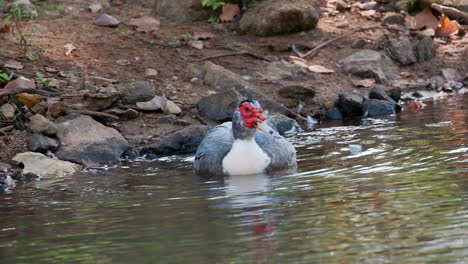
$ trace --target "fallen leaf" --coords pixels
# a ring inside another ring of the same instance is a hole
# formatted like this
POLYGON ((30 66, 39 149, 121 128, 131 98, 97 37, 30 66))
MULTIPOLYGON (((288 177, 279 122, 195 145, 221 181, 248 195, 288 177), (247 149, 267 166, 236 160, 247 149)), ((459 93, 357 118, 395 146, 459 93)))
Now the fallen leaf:
POLYGON ((421 102, 417 101, 413 101, 409 103, 406 108, 409 111, 415 111, 424 109, 425 106, 426 105, 421 102))
POLYGON ((76 47, 70 43, 68 43, 64 45, 64 49, 65 47, 66 49, 65 55, 68 56, 72 51, 76 49, 76 47))
POLYGON ((35 82, 24 77, 21 76, 16 79, 12 81, 8 82, 4 88, 5 89, 10 90, 8 89, 26 88, 31 88, 35 89, 36 87, 35 82))
POLYGON ((372 87, 375 83, 375 79, 371 78, 367 78, 369 79, 352 80, 352 84, 357 87, 362 87, 367 88, 372 87))
POLYGON ((166 96, 155 96, 152 100, 145 102, 137 102, 136 104, 139 110, 148 111, 152 111, 161 110, 165 107, 167 102, 167 98, 164 97, 166 96))
POLYGON ((11 27, 10 27, 9 23, 3 24, 1 20, 0 23, 0 33, 7 33, 11 31, 11 27))
POLYGON ((331 69, 329 69, 319 65, 311 65, 307 68, 312 72, 317 73, 329 74, 327 73, 334 73, 335 71, 331 69))
POLYGON ((423 28, 436 30, 435 29, 439 26, 439 21, 432 13, 431 9, 427 6, 424 10, 414 16, 408 16, 406 17, 406 21, 405 23, 407 27, 414 29, 423 29, 423 28))
POLYGON ((207 40, 211 39, 215 37, 215 34, 208 32, 194 32, 193 37, 194 40, 207 40))
POLYGON ((294 56, 289 56, 291 60, 291 64, 307 68, 310 66, 308 65, 306 60, 302 58, 294 56))
POLYGON ((12 60, 7 61, 4 65, 7 68, 18 70, 22 69, 23 67, 24 69, 24 65, 20 62, 12 60))
POLYGON ((27 93, 21 93, 16 96, 16 99, 22 104, 30 108, 34 107, 34 105, 35 105, 42 101, 35 95, 27 93))
POLYGON ((375 16, 376 14, 376 10, 366 10, 362 11, 358 11, 358 13, 362 16, 370 18, 375 16))
POLYGON ((196 41, 191 41, 190 40, 189 45, 197 49, 201 49, 200 50, 204 48, 203 42, 198 40, 196 41))
POLYGON ((240 9, 238 5, 234 4, 224 4, 222 8, 222 12, 220 16, 219 17, 222 22, 233 22, 237 20, 240 16, 240 9))
POLYGON ((461 28, 457 21, 453 21, 444 15, 443 15, 440 20, 440 26, 436 28, 435 32, 435 36, 438 37, 448 37, 453 34, 457 33, 461 28))
POLYGON ((94 23, 99 26, 103 26, 114 27, 118 26, 119 23, 120 25, 120 21, 113 17, 107 14, 101 14, 97 16, 94 23))
POLYGON ((131 26, 135 27, 137 31, 142 32, 150 33, 151 32, 158 31, 160 28, 160 21, 152 17, 148 16, 143 16, 143 17, 131 19, 128 25, 131 26))

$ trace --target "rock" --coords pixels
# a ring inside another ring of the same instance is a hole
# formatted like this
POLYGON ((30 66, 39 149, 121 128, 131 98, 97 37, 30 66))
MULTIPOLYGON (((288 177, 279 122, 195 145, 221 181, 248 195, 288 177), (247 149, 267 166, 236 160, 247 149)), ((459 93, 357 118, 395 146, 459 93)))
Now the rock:
POLYGON ((126 139, 115 129, 105 126, 97 122, 88 116, 80 115, 68 115, 57 120, 57 136, 61 145, 56 153, 58 158, 81 164, 85 163, 106 164, 115 163, 119 161, 121 156, 130 146, 126 139))
POLYGON ((367 43, 367 40, 363 38, 359 38, 355 40, 351 45, 352 48, 357 49, 361 49, 365 47, 367 43))
POLYGON ((417 58, 413 48, 412 42, 408 39, 407 38, 404 38, 400 39, 394 39, 387 42, 385 46, 385 50, 390 57, 404 66, 413 64, 417 62, 417 58))
POLYGON ((345 28, 349 27, 349 23, 346 21, 342 21, 344 22, 337 23, 336 26, 338 28, 345 28))
POLYGON ((340 12, 344 12, 350 9, 350 5, 345 2, 346 1, 341 0, 337 0, 335 1, 336 7, 336 9, 340 12))
POLYGON ((164 109, 168 100, 163 96, 154 96, 150 101, 144 102, 140 102, 136 103, 137 106, 139 110, 148 111, 155 111, 164 109))
POLYGON ((198 146, 206 135, 210 127, 202 125, 193 125, 177 131, 161 138, 155 143, 144 147, 140 152, 141 155, 147 155, 147 157, 152 158, 159 156, 169 155, 176 154, 194 154, 198 146))
POLYGON ((278 90, 278 94, 281 96, 285 98, 290 98, 294 99, 308 103, 313 99, 316 93, 312 88, 302 86, 294 85, 295 86, 291 86, 283 87, 278 90))
POLYGON ((401 100, 401 96, 402 92, 401 93, 401 88, 397 87, 393 88, 387 92, 390 97, 396 102, 399 102, 401 100))
POLYGON ((190 122, 179 118, 174 115, 166 115, 168 116, 164 116, 157 119, 155 121, 156 124, 167 124, 179 126, 189 126, 193 124, 190 122))
POLYGON ((47 113, 51 115, 53 118, 57 118, 66 114, 67 110, 67 107, 64 102, 60 101, 56 101, 58 102, 55 102, 48 104, 48 111, 47 113))
POLYGON ((216 94, 204 97, 198 102, 197 106, 202 116, 203 116, 209 120, 220 122, 228 121, 232 120, 233 113, 237 105, 243 98, 239 93, 233 90, 230 90, 222 92, 216 94))
POLYGON ((29 139, 27 143, 27 147, 29 151, 45 153, 48 151, 52 151, 53 152, 58 148, 58 144, 56 140, 41 134, 33 134, 29 139))
POLYGON ((416 38, 413 38, 413 44, 414 52, 415 52, 418 63, 419 63, 430 60, 436 56, 436 49, 432 38, 428 36, 424 37, 420 39, 416 38))
POLYGON ((341 66, 343 70, 347 73, 366 78, 375 78, 377 82, 384 83, 388 83, 393 80, 397 78, 397 67, 393 63, 388 57, 381 53, 373 50, 361 50, 351 55, 340 61, 341 66))
POLYGON ((203 79, 204 83, 209 85, 219 91, 224 91, 234 89, 239 92, 242 96, 258 100, 262 105, 263 108, 273 112, 280 113, 294 118, 297 115, 282 105, 276 102, 264 94, 255 86, 254 86, 242 79, 242 77, 233 72, 228 70, 221 66, 208 61, 202 67, 195 65, 192 66, 192 72, 198 73, 199 78, 203 79))
POLYGON ((343 118, 343 116, 339 108, 338 107, 334 107, 332 108, 327 110, 326 113, 326 118, 332 120, 342 120, 343 118))
POLYGON ((154 69, 150 68, 149 68, 145 70, 145 76, 148 77, 157 77, 158 75, 158 71, 154 69))
POLYGON ((150 100, 154 98, 156 94, 150 82, 144 81, 134 81, 136 82, 124 83, 120 87, 123 93, 121 99, 124 104, 134 104, 138 102, 145 102, 150 100))
POLYGON ((281 135, 291 135, 297 133, 300 129, 300 127, 298 123, 293 119, 282 115, 274 114, 276 115, 272 115, 268 116, 267 120, 267 124, 274 129, 281 135))
POLYGON ((386 100, 370 99, 365 101, 362 108, 362 112, 364 112, 364 115, 369 117, 374 116, 387 115, 394 114, 395 112, 395 104, 386 100))
POLYGON ((177 115, 181 113, 182 111, 182 109, 172 101, 171 100, 167 100, 165 105, 163 109, 163 111, 167 114, 173 114, 177 115))
POLYGON ((308 70, 303 67, 296 65, 294 65, 286 61, 282 60, 275 62, 269 63, 262 72, 263 76, 268 80, 272 82, 283 81, 303 81, 307 80, 308 81, 313 80, 320 84, 321 80, 320 77, 316 74, 308 70))
POLYGON ((365 97, 359 94, 352 92, 347 92, 339 94, 338 103, 338 105, 342 111, 341 111, 344 117, 360 117, 364 114, 362 110, 362 107, 365 100, 365 97))
POLYGON ((384 17, 382 21, 382 25, 384 26, 391 25, 405 25, 405 17, 402 15, 394 13, 387 13, 384 17))
POLYGON ((49 158, 43 154, 35 152, 23 152, 25 153, 20 153, 14 156, 12 160, 22 163, 24 166, 23 173, 33 173, 45 177, 60 177, 72 174, 83 169, 80 165, 65 161, 49 158))
POLYGON ((40 102, 32 107, 31 110, 33 113, 38 114, 45 115, 47 111, 48 107, 48 106, 47 102, 43 101, 40 102))
POLYGON ((450 68, 445 68, 440 70, 444 78, 449 81, 459 81, 463 79, 461 75, 460 75, 456 69, 450 68))
POLYGON ((113 17, 107 14, 101 14, 97 16, 94 23, 95 24, 99 26, 115 27, 119 25, 120 23, 120 21, 113 17))
POLYGON ((213 12, 210 8, 206 8, 202 6, 202 2, 199 0, 176 0, 178 1, 170 0, 159 0, 154 3, 153 9, 157 14, 171 20, 191 22, 196 21, 207 19, 213 16, 213 12))
POLYGON ((56 134, 57 132, 57 128, 56 124, 49 120, 45 117, 41 115, 37 114, 36 114, 31 117, 30 117, 29 121, 30 121, 27 126, 28 130, 33 133, 43 134, 45 135, 52 136, 56 134))
POLYGON ((16 108, 14 105, 10 104, 6 103, 8 104, 3 104, 0 108, 0 117, 5 120, 11 120, 15 118, 16 108))
POLYGON ((103 7, 101 3, 95 3, 93 4, 92 4, 88 6, 88 10, 93 13, 97 13, 102 10, 103 7))
POLYGON ((375 86, 374 89, 373 87, 369 93, 369 97, 370 99, 374 99, 385 100, 393 103, 396 104, 396 101, 395 101, 387 94, 383 88, 379 86, 375 86))
POLYGON ((254 8, 247 11, 241 19, 239 26, 240 30, 243 32, 260 36, 266 36, 291 33, 310 30, 316 27, 320 14, 320 3, 316 0, 290 0, 286 1, 282 0, 271 0, 269 1, 264 1, 254 8))

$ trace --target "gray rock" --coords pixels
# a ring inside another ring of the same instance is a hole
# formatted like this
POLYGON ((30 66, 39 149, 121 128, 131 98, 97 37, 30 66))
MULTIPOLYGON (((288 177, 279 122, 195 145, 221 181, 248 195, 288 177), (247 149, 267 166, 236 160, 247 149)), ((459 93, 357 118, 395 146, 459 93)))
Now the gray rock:
POLYGON ((168 116, 164 116, 157 119, 155 121, 156 124, 167 124, 179 126, 189 126, 193 124, 190 122, 179 118, 174 115, 166 115, 168 116))
POLYGON ((336 7, 336 9, 340 12, 344 12, 350 9, 350 5, 345 2, 346 1, 341 0, 337 0, 335 1, 336 7))
POLYGON ((114 17, 107 14, 101 14, 97 16, 94 23, 99 26, 115 27, 119 25, 120 23, 121 22, 114 17))
POLYGON ((149 82, 145 81, 134 81, 136 82, 124 83, 120 88, 123 93, 121 99, 124 104, 134 104, 138 102, 143 102, 150 101, 156 95, 154 90, 152 86, 149 82))
POLYGON ((395 104, 386 100, 372 99, 370 99, 365 101, 362 107, 362 111, 363 111, 365 115, 370 117, 373 116, 387 115, 394 114, 395 112, 395 104))
POLYGON ((417 62, 417 58, 413 46, 412 42, 408 39, 407 38, 403 38, 401 39, 394 39, 387 42, 385 46, 385 50, 389 56, 390 57, 401 64, 402 65, 409 65, 413 64, 417 62))
POLYGON ((176 154, 190 154, 195 153, 198 146, 206 135, 210 128, 209 126, 197 125, 193 125, 177 131, 163 137, 158 140, 153 144, 143 147, 139 154, 143 155, 147 155, 148 158, 153 158, 158 156, 162 156, 176 154))
POLYGON ((166 105, 167 101, 168 101, 166 97, 164 96, 154 96, 151 100, 142 102, 137 102, 136 105, 137 106, 139 110, 148 111, 150 111, 163 110, 166 105))
POLYGON ((202 5, 202 1, 198 0, 176 0, 178 1, 170 0, 157 0, 152 7, 157 14, 171 20, 191 22, 200 20, 207 19, 213 15, 213 11, 209 8, 204 8, 202 5))
POLYGON ((339 108, 338 107, 334 107, 332 108, 327 110, 326 113, 326 118, 332 120, 342 120, 343 118, 343 116, 339 108))
POLYGON ((393 88, 386 93, 396 102, 399 102, 401 100, 401 96, 402 92, 401 93, 401 88, 397 87, 393 88))
POLYGON ((163 107, 163 111, 167 114, 173 114, 177 115, 181 113, 182 113, 182 109, 172 101, 171 100, 167 100, 165 106, 163 107))
POLYGON ((233 90, 230 90, 222 92, 216 94, 204 97, 198 102, 197 106, 202 116, 210 120, 220 122, 229 121, 232 119, 233 113, 237 105, 243 98, 239 93, 233 90))
POLYGON ((60 142, 60 146, 56 154, 58 158, 81 164, 87 163, 100 164, 108 164, 118 162, 123 153, 131 147, 126 139, 115 129, 105 126, 97 122, 88 116, 80 115, 62 119, 57 125, 57 136, 60 142))
POLYGON ((50 151, 54 152, 58 147, 58 143, 56 140, 41 134, 33 134, 29 139, 27 143, 27 147, 29 151, 45 153, 48 151, 50 151))
POLYGON ((300 127, 298 123, 294 119, 287 117, 283 115, 269 115, 267 119, 267 124, 274 129, 281 135, 289 135, 297 133, 300 129, 300 127))
POLYGON ((385 100, 393 103, 396 104, 396 101, 395 101, 387 94, 383 88, 379 86, 375 86, 374 89, 373 87, 369 93, 369 99, 374 99, 385 100))
POLYGON ((387 13, 384 17, 382 21, 382 25, 386 26, 389 25, 405 25, 405 17, 402 15, 394 13, 387 13))
POLYGON ((297 115, 287 108, 273 100, 261 92, 258 88, 243 80, 241 76, 218 65, 211 62, 207 62, 201 67, 196 65, 192 66, 192 71, 199 76, 196 77, 203 79, 203 82, 220 91, 226 91, 234 88, 237 91, 243 96, 257 100, 261 103, 264 109, 272 112, 279 113, 292 117, 297 115))
POLYGON ((416 38, 413 38, 413 48, 417 58, 418 63, 419 63, 430 60, 436 56, 436 48, 435 46, 432 38, 428 36, 424 37, 420 39, 416 38))
POLYGON ((240 30, 246 33, 262 36, 276 35, 310 30, 316 27, 320 14, 320 3, 316 0, 290 0, 286 1, 282 0, 270 0, 262 3, 246 12, 240 21, 240 30))
POLYGON ((83 169, 80 165, 65 161, 49 158, 41 153, 33 152, 23 152, 25 153, 20 153, 13 157, 14 161, 22 163, 24 165, 23 172, 24 174, 29 173, 33 173, 45 177, 58 177, 72 174, 83 169))
POLYGON ((138 117, 138 111, 137 111, 133 109, 125 109, 113 108, 105 111, 103 112, 117 116, 121 119, 119 120, 129 120, 134 119, 138 117))
POLYGON ((29 122, 30 121, 27 125, 28 130, 33 133, 43 134, 48 136, 52 136, 56 134, 57 132, 57 128, 56 124, 49 120, 45 117, 41 115, 37 114, 36 114, 29 118, 29 122))
POLYGON ((0 117, 5 120, 11 120, 15 118, 16 108, 14 105, 10 104, 6 103, 8 104, 3 104, 0 108, 0 117))
POLYGON ((294 99, 308 103, 312 101, 316 94, 316 91, 311 88, 307 87, 294 85, 295 86, 289 86, 281 88, 278 90, 278 94, 283 97, 286 98, 290 98, 294 99))
POLYGON ((365 47, 367 43, 367 40, 363 38, 359 38, 355 40, 351 45, 352 48, 357 49, 361 49, 365 47))
POLYGON ((313 73, 303 67, 296 65, 294 65, 286 61, 282 60, 267 64, 262 73, 265 79, 269 80, 270 82, 287 81, 316 81, 320 85, 322 81, 318 74, 313 73))
POLYGON ((344 117, 360 117, 365 113, 362 111, 362 107, 365 100, 365 97, 359 94, 352 92, 345 92, 340 94, 339 93, 338 104, 338 105, 342 111, 341 111, 344 117))
POLYGON ((391 59, 379 52, 372 50, 361 50, 351 55, 340 61, 341 66, 343 70, 347 73, 362 77, 369 78, 375 78, 378 82, 383 83, 388 83, 393 80, 397 78, 397 68, 391 60, 391 59))

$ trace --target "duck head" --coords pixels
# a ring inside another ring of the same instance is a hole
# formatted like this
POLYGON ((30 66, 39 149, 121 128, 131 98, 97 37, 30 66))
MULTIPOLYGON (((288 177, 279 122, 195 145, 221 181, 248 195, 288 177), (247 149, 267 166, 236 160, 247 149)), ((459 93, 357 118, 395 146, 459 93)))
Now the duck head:
POLYGON ((266 119, 264 111, 258 101, 249 99, 247 99, 239 103, 234 113, 233 120, 233 132, 234 138, 243 139, 247 139, 253 137, 257 129, 263 132, 272 134, 274 133, 273 129, 266 124, 266 119))

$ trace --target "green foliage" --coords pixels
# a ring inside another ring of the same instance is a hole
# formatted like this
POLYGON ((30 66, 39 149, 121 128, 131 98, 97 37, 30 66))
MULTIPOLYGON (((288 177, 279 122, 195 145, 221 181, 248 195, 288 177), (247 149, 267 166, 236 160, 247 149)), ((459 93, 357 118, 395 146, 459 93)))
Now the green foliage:
POLYGON ((189 40, 193 38, 193 35, 189 33, 184 33, 186 34, 182 35, 182 38, 185 40, 189 40))
POLYGON ((0 65, 0 87, 2 87, 7 83, 10 81, 10 77, 6 69, 3 65, 0 65))
POLYGON ((28 59, 31 61, 38 61, 40 59, 39 55, 38 55, 34 53, 29 53, 31 54, 27 54, 28 59))
POLYGON ((215 10, 224 5, 226 3, 222 0, 202 0, 202 6, 206 7, 210 7, 214 10, 215 10))
POLYGON ((38 76, 38 80, 37 82, 40 86, 45 87, 46 87, 50 84, 51 80, 49 79, 45 79, 43 75, 41 73, 37 72, 36 73, 37 78, 38 76))

